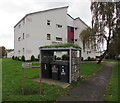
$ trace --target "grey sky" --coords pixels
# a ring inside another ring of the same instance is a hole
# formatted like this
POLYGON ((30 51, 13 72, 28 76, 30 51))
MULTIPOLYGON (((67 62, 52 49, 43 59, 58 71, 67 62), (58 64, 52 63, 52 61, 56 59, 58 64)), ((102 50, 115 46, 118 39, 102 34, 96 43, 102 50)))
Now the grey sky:
POLYGON ((13 49, 14 47, 14 28, 13 28, 16 23, 23 17, 27 14, 33 12, 40 11, 53 8, 61 7, 65 6, 69 6, 68 10, 68 14, 75 18, 76 17, 80 17, 87 25, 91 26, 91 19, 90 2, 91 4, 90 0, 1 0, 0 5, 0 24, 1 22, 0 29, 0 46, 4 46, 8 49, 13 49))

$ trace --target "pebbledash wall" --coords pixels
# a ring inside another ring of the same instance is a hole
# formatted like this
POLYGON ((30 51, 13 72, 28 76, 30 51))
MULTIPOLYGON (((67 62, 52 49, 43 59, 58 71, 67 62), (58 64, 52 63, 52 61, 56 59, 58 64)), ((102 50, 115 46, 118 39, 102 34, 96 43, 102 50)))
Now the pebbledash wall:
MULTIPOLYGON (((14 56, 20 57, 23 55, 24 55, 26 60, 30 60, 32 54, 33 55, 36 57, 34 58, 38 58, 39 52, 39 48, 40 46, 56 44, 63 43, 74 43, 80 45, 81 48, 83 47, 82 43, 80 39, 80 32, 84 29, 88 27, 80 18, 73 18, 68 14, 67 13, 68 6, 64 7, 47 10, 28 14, 19 21, 14 27, 14 56)), ((88 56, 96 58, 95 57, 95 51, 88 49, 85 50, 87 51, 83 51, 83 48, 82 51, 82 57, 87 60, 88 56)))

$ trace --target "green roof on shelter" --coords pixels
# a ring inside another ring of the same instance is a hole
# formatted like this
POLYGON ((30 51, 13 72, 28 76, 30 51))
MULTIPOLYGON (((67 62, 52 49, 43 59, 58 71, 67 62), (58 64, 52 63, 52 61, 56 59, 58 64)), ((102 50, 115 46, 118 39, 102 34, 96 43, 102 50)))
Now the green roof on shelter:
POLYGON ((40 47, 41 48, 55 48, 64 47, 68 47, 81 48, 79 45, 71 43, 67 43, 63 44, 59 44, 53 45, 48 45, 40 47))

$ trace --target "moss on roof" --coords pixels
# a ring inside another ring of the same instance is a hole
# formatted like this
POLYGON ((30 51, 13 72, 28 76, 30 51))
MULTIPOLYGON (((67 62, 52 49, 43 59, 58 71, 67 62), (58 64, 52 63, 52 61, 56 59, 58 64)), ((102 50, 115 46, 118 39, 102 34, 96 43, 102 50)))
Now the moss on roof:
POLYGON ((39 47, 42 48, 53 48, 64 47, 68 47, 81 48, 79 45, 70 43, 66 43, 64 44, 60 44, 54 45, 50 45, 39 47))

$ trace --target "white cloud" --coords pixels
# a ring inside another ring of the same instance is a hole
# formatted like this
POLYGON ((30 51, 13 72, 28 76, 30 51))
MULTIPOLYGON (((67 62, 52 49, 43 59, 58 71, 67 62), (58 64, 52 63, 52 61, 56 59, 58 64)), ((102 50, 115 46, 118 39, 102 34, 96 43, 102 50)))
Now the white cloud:
POLYGON ((2 0, 0 3, 0 24, 1 22, 0 29, 0 46, 5 46, 7 48, 14 48, 14 28, 13 28, 16 23, 23 17, 27 14, 33 12, 44 10, 52 8, 67 6, 69 6, 68 11, 69 14, 75 18, 75 17, 79 17, 90 26, 90 22, 91 18, 90 13, 90 0, 58 0, 2 0))

